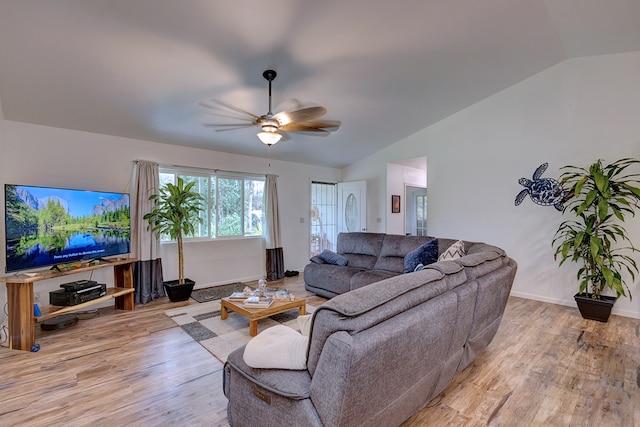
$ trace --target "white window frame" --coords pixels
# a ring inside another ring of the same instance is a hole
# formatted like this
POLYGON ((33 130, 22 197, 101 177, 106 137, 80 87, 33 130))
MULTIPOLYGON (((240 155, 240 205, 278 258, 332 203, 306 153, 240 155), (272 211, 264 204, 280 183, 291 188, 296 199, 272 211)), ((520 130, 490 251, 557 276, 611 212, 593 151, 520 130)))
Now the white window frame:
MULTIPOLYGON (((166 165, 159 165, 159 174, 171 174, 174 176, 173 183, 175 184, 178 177, 192 177, 207 178, 209 183, 208 193, 205 198, 205 203, 207 206, 206 217, 202 219, 206 222, 206 226, 201 226, 199 236, 195 237, 190 237, 184 236, 184 240, 194 242, 201 241, 224 240, 263 238, 265 234, 266 220, 266 207, 264 204, 264 194, 267 186, 263 187, 263 196, 261 200, 262 209, 260 215, 262 234, 247 234, 245 224, 245 212, 247 208, 245 196, 245 183, 248 181, 260 181, 265 183, 266 177, 263 175, 256 175, 237 172, 213 170, 166 165), (219 236, 218 233, 220 223, 220 219, 217 214, 215 218, 215 235, 212 225, 214 212, 218 212, 220 208, 218 204, 220 203, 220 187, 218 184, 218 179, 232 179, 241 181, 241 187, 240 189, 242 204, 240 215, 240 222, 241 234, 225 236, 219 236), (212 181, 215 181, 215 185, 216 195, 212 194, 212 181), (215 200, 215 210, 213 209, 214 205, 215 200), (202 228, 206 228, 203 232, 202 228)), ((161 238, 161 243, 170 243, 176 241, 167 238, 165 236, 161 238)))

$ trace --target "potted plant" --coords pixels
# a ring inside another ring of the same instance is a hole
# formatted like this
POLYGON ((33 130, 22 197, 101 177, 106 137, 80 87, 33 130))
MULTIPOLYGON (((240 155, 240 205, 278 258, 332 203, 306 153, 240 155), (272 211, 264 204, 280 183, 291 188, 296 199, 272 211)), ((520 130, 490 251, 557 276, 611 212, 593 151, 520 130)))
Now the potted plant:
POLYGON ((168 183, 161 188, 159 194, 150 195, 149 200, 155 202, 155 208, 149 213, 145 214, 143 218, 149 221, 149 227, 157 236, 166 235, 173 239, 177 240, 178 250, 178 261, 179 279, 175 280, 164 282, 165 291, 172 302, 188 300, 196 282, 185 278, 184 271, 183 236, 194 234, 196 224, 202 222, 200 215, 205 198, 193 189, 195 182, 186 183, 179 177, 176 184, 168 183))
POLYGON ((621 296, 633 298, 625 278, 629 276, 633 282, 639 267, 630 255, 637 251, 622 224, 628 215, 633 216, 640 203, 639 175, 627 173, 626 168, 640 163, 637 159, 625 158, 605 165, 601 159, 590 165, 588 169, 572 166, 562 167, 565 171, 559 179, 564 188, 570 188, 570 198, 563 210, 563 214, 572 216, 560 224, 553 238, 552 245, 555 249, 554 257, 561 265, 568 260, 578 263, 580 267, 577 273, 579 288, 575 298, 581 313, 584 318, 606 322, 617 298, 621 296), (601 294, 607 288, 615 292, 615 297, 601 294))

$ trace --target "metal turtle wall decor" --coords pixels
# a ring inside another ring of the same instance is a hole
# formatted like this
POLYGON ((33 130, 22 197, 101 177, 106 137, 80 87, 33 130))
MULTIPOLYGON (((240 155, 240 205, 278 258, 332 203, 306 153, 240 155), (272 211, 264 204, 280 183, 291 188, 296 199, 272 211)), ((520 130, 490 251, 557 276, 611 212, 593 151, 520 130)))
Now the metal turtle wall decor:
POLYGON ((515 204, 516 206, 520 205, 526 196, 528 195, 534 203, 544 206, 554 206, 558 211, 562 211, 564 207, 564 203, 570 196, 570 190, 565 190, 557 180, 550 178, 541 178, 542 174, 546 171, 549 163, 543 163, 537 168, 533 174, 532 180, 525 178, 521 178, 517 181, 526 188, 516 195, 515 204))

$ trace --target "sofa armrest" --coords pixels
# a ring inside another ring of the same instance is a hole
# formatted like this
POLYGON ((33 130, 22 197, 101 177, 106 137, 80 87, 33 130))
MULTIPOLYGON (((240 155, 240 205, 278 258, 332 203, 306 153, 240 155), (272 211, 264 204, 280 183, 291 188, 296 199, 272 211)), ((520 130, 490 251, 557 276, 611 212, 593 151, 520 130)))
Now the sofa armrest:
MULTIPOLYGON (((281 369, 269 369, 251 368, 244 362, 243 357, 245 346, 242 346, 232 352, 228 357, 223 374, 223 392, 228 393, 230 378, 226 377, 230 374, 229 370, 231 369, 248 380, 249 382, 262 387, 274 393, 287 398, 295 400, 305 399, 309 397, 309 390, 311 382, 311 376, 307 370, 300 370, 296 371, 281 369)), ((252 394, 249 389, 248 394, 252 394)))

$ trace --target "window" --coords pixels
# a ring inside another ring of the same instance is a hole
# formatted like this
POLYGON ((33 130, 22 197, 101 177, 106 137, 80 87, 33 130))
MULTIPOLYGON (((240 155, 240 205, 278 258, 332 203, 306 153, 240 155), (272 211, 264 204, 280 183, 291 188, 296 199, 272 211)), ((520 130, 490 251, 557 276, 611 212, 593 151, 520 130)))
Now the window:
POLYGON ((311 192, 310 245, 310 256, 314 256, 320 254, 324 249, 335 251, 336 247, 337 226, 336 222, 337 218, 337 196, 336 185, 330 183, 312 182, 311 188, 311 192))
MULTIPOLYGON (((198 224, 195 233, 184 238, 213 239, 235 237, 263 236, 264 204, 264 194, 265 178, 258 176, 248 176, 227 172, 223 173, 214 171, 181 169, 166 167, 161 167, 159 173, 160 186, 177 182, 177 178, 181 177, 186 183, 195 182, 194 188, 205 198, 206 202, 204 208, 201 213, 202 223, 198 224)), ((168 237, 162 237, 161 241, 168 241, 168 237)))

